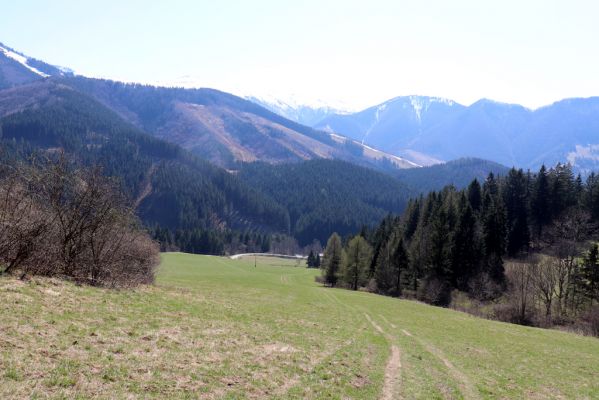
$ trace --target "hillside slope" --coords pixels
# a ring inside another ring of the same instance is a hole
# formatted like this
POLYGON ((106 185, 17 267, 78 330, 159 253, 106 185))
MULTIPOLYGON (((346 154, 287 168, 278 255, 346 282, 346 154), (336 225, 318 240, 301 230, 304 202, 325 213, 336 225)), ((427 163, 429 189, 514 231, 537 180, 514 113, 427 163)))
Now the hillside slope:
POLYGON ((138 206, 138 211, 143 221, 150 226, 155 224, 172 229, 195 229, 260 228, 270 231, 288 231, 288 219, 286 211, 278 205, 242 183, 234 176, 223 170, 193 156, 177 146, 152 137, 123 120, 116 114, 93 99, 66 86, 47 80, 0 91, 0 130, 2 134, 2 147, 10 153, 20 152, 26 154, 37 151, 52 155, 60 148, 77 161, 87 165, 101 165, 107 175, 118 177, 131 198, 138 206))
POLYGON ((432 191, 438 191, 448 185, 452 185, 459 189, 464 188, 476 178, 482 184, 491 172, 496 176, 500 175, 505 176, 510 168, 491 161, 474 158, 463 158, 444 163, 421 168, 397 171, 392 175, 405 184, 415 192, 423 194, 432 191))
POLYGON ((28 57, 5 45, 0 42, 0 89, 4 89, 32 82, 51 76, 59 76, 72 75, 71 71, 67 69, 54 66, 33 58, 28 57))
POLYGON ((59 78, 61 83, 71 86, 97 99, 129 121, 155 136, 176 144, 222 167, 233 168, 240 162, 262 161, 274 164, 321 158, 346 160, 357 164, 380 167, 410 168, 416 166, 406 160, 364 147, 360 144, 291 121, 245 99, 213 89, 195 89, 167 88, 130 84, 80 77, 59 78))
POLYGON ((52 397, 57 398, 251 398, 304 399, 309 398, 404 399, 514 399, 597 398, 599 394, 599 341, 593 338, 484 320, 455 311, 359 292, 324 288, 313 282, 317 271, 292 266, 296 261, 267 260, 237 260, 180 254, 165 254, 156 285, 132 291, 111 291, 50 280, 23 281, 0 276, 0 325, 4 331, 0 339, 0 398, 52 397))
POLYGON ((146 132, 172 143, 179 145, 197 155, 222 167, 231 168, 241 162, 262 161, 275 164, 319 158, 342 159, 358 164, 384 168, 410 168, 416 166, 407 160, 365 147, 358 143, 325 133, 289 120, 245 99, 213 89, 190 89, 157 87, 76 76, 68 69, 54 66, 24 55, 0 43, 0 90, 47 79, 69 86, 94 98, 129 122, 146 132))
POLYGON ((238 177, 250 186, 259 190, 286 207, 290 216, 291 232, 299 240, 301 245, 307 245, 315 238, 324 244, 333 231, 343 235, 357 232, 364 226, 372 226, 377 223, 389 213, 400 213, 413 193, 408 187, 392 177, 380 172, 336 160, 313 160, 300 163, 274 166, 263 163, 253 163, 244 165, 238 177))

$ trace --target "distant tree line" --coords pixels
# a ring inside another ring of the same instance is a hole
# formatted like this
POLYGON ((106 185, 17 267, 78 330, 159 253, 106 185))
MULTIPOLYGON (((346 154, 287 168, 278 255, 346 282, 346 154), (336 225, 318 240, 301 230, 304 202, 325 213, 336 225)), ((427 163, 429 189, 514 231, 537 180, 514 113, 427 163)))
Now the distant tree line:
POLYGON ((155 268, 159 262, 158 246, 141 227, 133 211, 115 181, 104 177, 99 169, 76 168, 61 157, 58 161, 0 164, 0 270, 4 273, 18 273, 23 277, 29 275, 55 276, 93 285, 117 287, 132 286, 153 282, 155 268))
POLYGON ((329 238, 322 263, 324 284, 355 289, 362 287, 384 295, 413 297, 435 305, 473 308, 475 304, 492 304, 492 311, 484 315, 516 323, 549 326, 556 324, 580 324, 597 335, 599 327, 599 252, 596 241, 599 218, 599 176, 591 174, 584 181, 580 175, 575 177, 569 165, 559 164, 550 170, 543 167, 536 173, 512 169, 503 177, 498 178, 491 173, 482 185, 475 179, 465 190, 458 190, 451 186, 410 201, 404 213, 399 216, 387 216, 375 230, 363 229, 359 235, 343 240, 335 234, 329 238))

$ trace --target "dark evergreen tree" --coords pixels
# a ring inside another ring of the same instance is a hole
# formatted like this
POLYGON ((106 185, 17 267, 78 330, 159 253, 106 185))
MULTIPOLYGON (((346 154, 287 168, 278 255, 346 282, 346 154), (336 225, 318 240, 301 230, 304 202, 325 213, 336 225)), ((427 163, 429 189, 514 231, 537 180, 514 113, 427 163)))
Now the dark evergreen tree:
POLYGON ((479 264, 482 257, 482 247, 477 229, 477 221, 472 207, 470 199, 466 199, 466 195, 462 194, 459 203, 458 222, 452 237, 451 255, 452 267, 452 273, 451 280, 454 287, 464 291, 468 290, 468 281, 479 272, 479 264))
POLYGON ((315 266, 316 261, 315 258, 314 253, 311 249, 310 252, 307 258, 307 267, 310 268, 314 268, 315 266))
POLYGON ((408 253, 406 249, 403 237, 400 237, 396 245, 394 250, 391 264, 393 275, 395 276, 394 283, 393 291, 393 295, 397 297, 401 296, 402 292, 402 284, 401 277, 404 272, 409 268, 409 258, 408 253))
POLYGON ((531 202, 531 210, 535 235, 537 237, 541 236, 543 227, 547 225, 551 219, 550 196, 549 184, 546 169, 544 165, 542 165, 535 179, 531 202))
POLYGON ((599 303, 599 245, 594 243, 588 253, 583 260, 581 273, 582 277, 581 283, 583 287, 583 291, 590 300, 591 306, 595 303, 599 303))
POLYGON ((507 249, 507 255, 514 256, 523 251, 527 250, 530 242, 528 222, 528 187, 526 177, 521 169, 519 170, 512 168, 505 179, 502 192, 506 211, 507 249))
POLYGON ((327 284, 334 287, 337 283, 339 275, 342 259, 342 246, 341 239, 337 233, 333 233, 328 240, 327 243, 324 254, 324 259, 322 265, 324 281, 327 284))
POLYGON ((482 192, 480 184, 477 179, 474 179, 468 187, 467 191, 468 199, 470 206, 475 212, 480 212, 482 205, 482 192))

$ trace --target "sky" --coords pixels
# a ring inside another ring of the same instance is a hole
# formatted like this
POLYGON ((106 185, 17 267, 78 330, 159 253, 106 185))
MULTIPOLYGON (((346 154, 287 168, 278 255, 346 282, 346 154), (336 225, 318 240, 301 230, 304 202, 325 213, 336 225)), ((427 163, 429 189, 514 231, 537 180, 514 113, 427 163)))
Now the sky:
POLYGON ((52 64, 69 67, 81 75, 133 82, 196 87, 211 87, 241 95, 272 96, 309 104, 322 103, 353 110, 365 108, 401 95, 426 95, 448 98, 467 105, 484 98, 536 108, 564 98, 599 96, 599 1, 565 0, 503 0, 499 1, 475 0, 369 0, 365 1, 337 0, 302 1, 256 0, 136 1, 20 0, 4 2, 0 8, 0 42, 21 52, 52 64))

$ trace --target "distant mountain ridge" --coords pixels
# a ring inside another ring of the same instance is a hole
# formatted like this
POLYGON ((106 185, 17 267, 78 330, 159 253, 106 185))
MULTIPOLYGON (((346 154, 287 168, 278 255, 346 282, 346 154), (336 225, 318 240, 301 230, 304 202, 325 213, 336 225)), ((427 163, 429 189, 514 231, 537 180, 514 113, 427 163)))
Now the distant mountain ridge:
POLYGON ((356 113, 329 115, 313 127, 345 135, 390 153, 402 156, 412 155, 412 159, 418 160, 418 155, 422 155, 421 164, 427 164, 426 158, 433 160, 449 160, 466 157, 477 157, 494 161, 505 165, 536 169, 542 164, 553 165, 558 162, 570 162, 578 170, 584 172, 599 168, 599 97, 565 99, 534 110, 515 104, 510 104, 482 99, 469 106, 465 106, 453 101, 434 97, 416 96, 398 97, 356 113))
POLYGON ((157 87, 149 85, 129 84, 114 81, 76 76, 66 69, 53 66, 26 56, 2 45, 0 49, 0 89, 13 87, 45 79, 73 88, 94 98, 137 127, 157 137, 178 145, 219 166, 232 169, 245 162, 262 161, 274 164, 322 158, 344 160, 360 165, 382 169, 410 168, 418 165, 395 155, 391 155, 338 135, 332 135, 287 119, 243 98, 213 89, 192 89, 157 87))
POLYGON ((0 42, 0 89, 10 88, 21 84, 25 84, 41 78, 45 78, 51 76, 61 76, 72 75, 73 71, 69 69, 48 64, 34 58, 28 57, 17 51, 5 45, 0 42))
POLYGON ((322 102, 319 104, 305 104, 300 101, 291 99, 285 100, 272 96, 245 96, 246 99, 260 105, 269 110, 286 118, 304 125, 311 126, 315 126, 321 121, 330 115, 341 114, 339 115, 348 114, 349 112, 322 102))
MULTIPOLYGON (((413 161, 421 165, 433 165, 450 160, 473 157, 491 160, 505 165, 536 169, 542 164, 554 165, 558 162, 570 162, 578 172, 586 173, 599 169, 599 97, 565 99, 534 110, 518 105, 482 99, 468 106, 444 98, 421 96, 400 96, 358 112, 324 113, 322 118, 311 126, 317 129, 345 136, 359 142, 413 161)), ((271 110, 293 116, 299 109, 286 109, 280 112, 271 103, 271 110)), ((310 106, 301 106, 302 112, 309 112, 310 106)))

